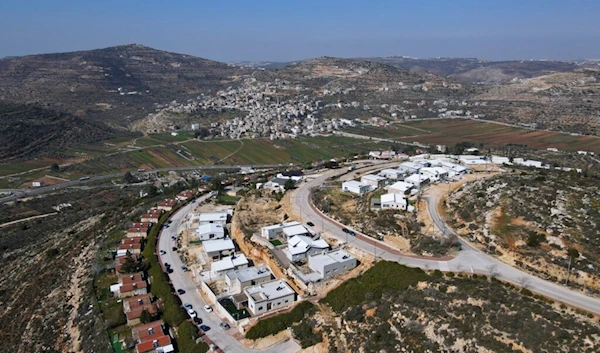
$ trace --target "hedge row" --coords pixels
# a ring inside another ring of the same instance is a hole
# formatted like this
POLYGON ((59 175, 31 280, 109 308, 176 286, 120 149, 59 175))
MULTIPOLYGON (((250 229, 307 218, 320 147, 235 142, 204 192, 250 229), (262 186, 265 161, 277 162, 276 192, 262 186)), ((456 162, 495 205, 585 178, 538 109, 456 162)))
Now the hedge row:
POLYGON ((146 240, 146 245, 142 254, 149 264, 148 274, 152 279, 150 290, 154 296, 161 298, 163 305, 162 318, 169 326, 178 328, 178 336, 177 343, 180 352, 199 353, 204 353, 208 351, 209 347, 203 342, 197 344, 195 341, 198 337, 198 329, 187 320, 187 315, 185 311, 182 307, 178 298, 173 292, 168 275, 164 273, 160 264, 158 257, 155 252, 159 230, 164 223, 168 220, 169 216, 178 210, 183 204, 176 206, 173 210, 161 216, 158 223, 153 226, 146 240))
POLYGON ((302 321, 305 317, 313 313, 317 309, 311 302, 305 301, 297 305, 292 311, 274 316, 260 321, 247 332, 246 337, 247 338, 252 340, 269 336, 277 333, 290 327, 295 323, 302 321))

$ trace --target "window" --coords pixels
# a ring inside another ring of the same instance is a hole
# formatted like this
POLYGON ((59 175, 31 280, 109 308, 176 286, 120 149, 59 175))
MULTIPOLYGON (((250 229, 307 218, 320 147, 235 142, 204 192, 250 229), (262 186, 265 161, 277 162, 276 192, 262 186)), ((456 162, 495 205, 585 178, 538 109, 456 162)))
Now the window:
POLYGON ((285 303, 288 303, 289 301, 290 300, 285 300, 285 303))
POLYGON ((264 310, 263 309, 263 308, 261 305, 259 308, 258 306, 258 311, 264 310))

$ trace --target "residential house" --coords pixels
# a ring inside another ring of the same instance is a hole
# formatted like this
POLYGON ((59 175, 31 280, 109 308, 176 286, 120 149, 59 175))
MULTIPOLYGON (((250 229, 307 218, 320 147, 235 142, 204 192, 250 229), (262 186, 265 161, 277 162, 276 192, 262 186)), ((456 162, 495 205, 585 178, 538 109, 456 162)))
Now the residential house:
POLYGON ((150 228, 138 228, 132 227, 127 230, 127 237, 130 238, 138 238, 142 237, 144 238, 148 235, 149 229, 150 228))
POLYGON ((158 222, 163 211, 158 209, 150 209, 147 213, 141 216, 141 222, 152 223, 158 223, 158 222))
POLYGON ((299 261, 307 258, 307 256, 329 249, 329 245, 326 241, 322 239, 314 240, 308 236, 295 236, 289 239, 288 240, 288 246, 286 250, 286 254, 288 258, 292 261, 299 261))
MULTIPOLYGON (((142 244, 140 243, 129 243, 125 244, 121 244, 117 249, 117 254, 120 255, 128 253, 132 254, 137 255, 141 254, 142 248, 142 244)), ((133 238, 125 238, 128 239, 135 239, 133 238)))
POLYGON ((174 199, 169 199, 162 202, 159 202, 157 206, 157 209, 162 210, 167 212, 171 211, 178 201, 174 199))
POLYGON ((371 186, 357 181, 352 180, 350 181, 346 181, 342 183, 342 191, 345 192, 350 192, 356 194, 361 195, 370 191, 371 190, 371 186))
POLYGON ((261 237, 265 239, 270 240, 280 237, 281 238, 286 237, 291 232, 284 233, 284 229, 289 228, 294 228, 294 235, 306 234, 309 232, 302 225, 299 221, 293 221, 287 222, 269 226, 261 227, 261 237), (296 227, 300 227, 304 228, 304 232, 299 228, 296 227), (300 233, 296 232, 300 231, 300 233))
POLYGON ((249 263, 246 257, 242 252, 238 254, 233 254, 230 256, 222 258, 221 260, 212 262, 211 266, 211 270, 216 277, 222 277, 228 272, 240 269, 247 268, 249 263))
POLYGON ((403 194, 391 193, 386 194, 382 194, 380 199, 381 209, 392 209, 407 210, 408 204, 407 200, 405 199, 403 194))
POLYGON ((394 180, 402 179, 406 172, 398 169, 383 169, 376 175, 378 175, 387 179, 394 180))
POLYGON ((268 282, 272 279, 272 272, 266 267, 249 267, 227 272, 225 275, 225 280, 230 294, 240 293, 244 288, 268 282))
POLYGON ((207 240, 202 243, 204 250, 209 258, 219 259, 223 256, 231 255, 234 252, 235 248, 233 241, 230 239, 216 239, 214 240, 207 240))
POLYGON ((177 200, 183 201, 189 199, 194 196, 194 192, 191 190, 186 190, 182 192, 181 192, 176 196, 177 200))
POLYGON ((152 302, 150 293, 149 294, 141 295, 123 299, 123 310, 126 316, 128 326, 134 326, 140 323, 140 318, 144 309, 151 315, 155 315, 158 311, 156 305, 156 303, 152 302))
POLYGON ((263 188, 266 189, 277 192, 284 192, 285 190, 285 184, 291 179, 287 178, 281 178, 275 177, 263 184, 263 188))
POLYGON ((392 193, 404 195, 409 194, 412 188, 413 190, 414 186, 414 185, 410 183, 400 181, 393 184, 388 187, 388 193, 392 193))
POLYGON ((244 291, 248 299, 248 308, 253 315, 258 315, 291 305, 295 301, 296 295, 293 289, 289 286, 285 280, 278 279, 275 280, 244 289, 244 291))
POLYGON ((442 181, 448 179, 448 172, 445 168, 441 167, 425 167, 420 169, 420 174, 426 177, 432 182, 442 181))
POLYGON ((228 213, 226 212, 210 212, 206 213, 201 213, 198 217, 199 223, 200 225, 209 224, 218 224, 224 226, 225 226, 228 221, 228 213))
POLYGON ((408 183, 413 184, 416 189, 420 189, 424 186, 429 182, 428 178, 420 174, 413 174, 407 177, 406 177, 404 181, 408 183))
POLYGON ((308 257, 308 265, 312 270, 320 275, 322 279, 324 279, 349 271, 357 266, 357 259, 343 250, 338 249, 331 251, 312 255, 308 257))
POLYGON ((225 234, 225 230, 223 225, 214 223, 209 223, 207 224, 203 224, 198 227, 195 234, 201 241, 207 240, 224 238, 225 234))
POLYGON ((385 185, 386 179, 385 177, 377 175, 372 174, 362 175, 360 182, 371 186, 371 190, 374 190, 385 185))
POLYGON ((136 353, 166 353, 173 352, 174 349, 169 335, 165 334, 166 329, 162 320, 159 320, 138 326, 132 328, 132 336, 136 344, 136 353))
POLYGON ((414 162, 404 162, 399 164, 398 170, 402 171, 403 175, 408 175, 418 173, 423 166, 423 164, 414 162))
POLYGON ((131 274, 121 275, 119 279, 119 288, 116 294, 118 297, 123 298, 141 295, 147 294, 147 283, 143 276, 142 272, 131 274))

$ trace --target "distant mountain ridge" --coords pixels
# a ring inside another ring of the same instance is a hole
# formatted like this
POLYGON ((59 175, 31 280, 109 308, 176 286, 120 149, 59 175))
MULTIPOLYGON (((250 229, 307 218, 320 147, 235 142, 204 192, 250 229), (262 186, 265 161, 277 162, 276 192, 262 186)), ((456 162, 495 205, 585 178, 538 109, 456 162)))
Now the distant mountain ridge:
POLYGON ((236 76, 245 70, 222 63, 187 55, 166 52, 139 45, 126 45, 94 50, 63 53, 34 55, 8 58, 0 60, 0 100, 24 103, 38 103, 94 120, 109 121, 125 127, 128 120, 137 120, 152 111, 154 102, 160 104, 175 100, 184 100, 202 93, 208 93, 232 84, 236 76))

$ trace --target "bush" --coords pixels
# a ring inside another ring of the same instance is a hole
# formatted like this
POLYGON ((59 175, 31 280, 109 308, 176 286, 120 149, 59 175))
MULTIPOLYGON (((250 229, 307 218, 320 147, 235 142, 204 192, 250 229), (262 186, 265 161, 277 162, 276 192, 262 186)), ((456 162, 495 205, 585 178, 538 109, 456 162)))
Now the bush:
POLYGON ((358 305, 368 300, 379 300, 384 292, 402 290, 421 281, 426 281, 429 277, 423 270, 406 267, 395 262, 381 261, 363 274, 360 278, 356 278, 349 280, 330 292, 321 302, 328 304, 334 311, 341 312, 350 307, 358 305))
POLYGON ((178 335, 177 341, 178 347, 178 352, 203 353, 207 352, 209 348, 207 344, 203 342, 197 344, 195 340, 199 337, 198 333, 198 329, 192 324, 188 321, 184 321, 179 325, 177 329, 178 335))
POLYGON ((247 332, 246 338, 252 340, 273 335, 292 326, 292 324, 302 321, 307 316, 313 313, 316 309, 313 303, 305 301, 298 304, 291 312, 277 315, 260 321, 247 332))
POLYGON ((300 344, 303 349, 307 348, 323 341, 321 334, 315 334, 313 330, 313 325, 303 320, 302 322, 293 326, 293 333, 296 339, 300 340, 300 344))

